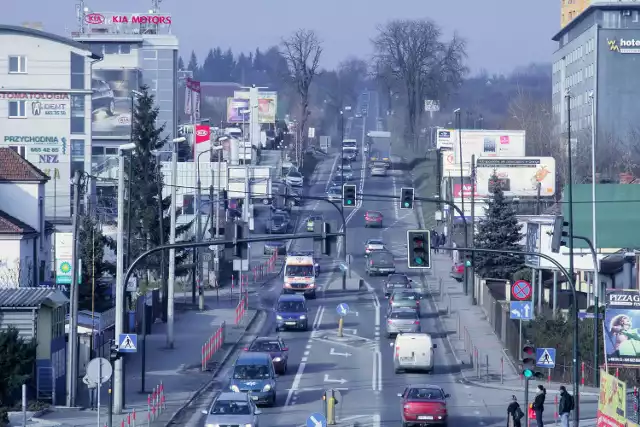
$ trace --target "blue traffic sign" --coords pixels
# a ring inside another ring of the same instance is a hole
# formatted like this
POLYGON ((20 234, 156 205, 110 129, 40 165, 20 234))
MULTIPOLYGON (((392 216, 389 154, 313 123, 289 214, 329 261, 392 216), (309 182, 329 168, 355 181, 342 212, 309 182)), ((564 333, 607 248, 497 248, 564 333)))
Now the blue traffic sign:
POLYGON ((556 352, 556 348, 536 348, 536 366, 542 368, 548 368, 550 369, 555 367, 556 352))
POLYGON ((133 353, 137 352, 137 334, 120 334, 118 340, 118 347, 119 345, 118 351, 121 353, 133 353))
POLYGON ((348 304, 344 303, 342 303, 338 305, 336 309, 338 315, 340 316, 344 316, 348 314, 349 312, 349 308, 348 304))
POLYGON ((533 302, 529 301, 510 301, 510 319, 531 320, 533 317, 533 302))
POLYGON ((309 417, 306 422, 306 426, 309 427, 326 427, 327 425, 327 421, 326 417, 322 414, 318 413, 314 413, 309 416, 309 417))

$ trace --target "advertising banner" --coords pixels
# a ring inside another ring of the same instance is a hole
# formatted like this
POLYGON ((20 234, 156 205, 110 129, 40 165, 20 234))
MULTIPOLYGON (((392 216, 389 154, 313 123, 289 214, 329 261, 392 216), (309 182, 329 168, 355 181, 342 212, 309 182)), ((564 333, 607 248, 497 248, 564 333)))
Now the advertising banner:
POLYGON ((466 198, 470 198, 472 194, 472 187, 474 191, 474 196, 478 196, 479 195, 477 189, 477 187, 472 185, 473 184, 464 184, 464 186, 460 184, 454 184, 453 187, 453 197, 456 198, 460 198, 461 192, 463 193, 463 197, 466 198))
POLYGON ((94 68, 92 82, 92 128, 93 136, 102 136, 119 137, 125 139, 129 138, 131 125, 131 91, 139 89, 141 82, 140 69, 98 69, 94 68))
POLYGON ((191 80, 191 86, 193 94, 192 93, 193 109, 193 116, 195 122, 199 122, 201 117, 201 110, 200 106, 201 102, 201 84, 199 81, 191 80))
POLYGON ((640 290, 627 290, 607 289, 606 294, 606 307, 604 325, 605 356, 609 365, 620 366, 640 367, 640 328, 640 290))
MULTIPOLYGON (((463 129, 461 132, 462 152, 462 164, 469 164, 473 155, 477 158, 484 157, 525 157, 525 131, 521 130, 468 130, 463 129)), ((460 141, 458 137, 458 131, 454 129, 438 129, 436 133, 436 142, 437 148, 452 151, 443 153, 443 164, 445 171, 454 169, 459 171, 460 165, 460 141)))
POLYGON ((241 111, 249 109, 249 99, 233 98, 227 98, 227 123, 241 123, 249 121, 249 113, 245 114, 242 114, 241 111))
POLYGON ((600 370, 600 392, 598 401, 597 418, 596 426, 600 427, 625 427, 626 423, 626 384, 604 370, 600 370))
MULTIPOLYGON (((267 124, 271 123, 275 123, 277 112, 277 92, 273 91, 258 92, 259 123, 267 124)), ((241 99, 249 99, 249 91, 234 91, 234 98, 241 99)))
MULTIPOLYGON (((540 224, 528 222, 527 225, 526 234, 525 251, 530 252, 539 252, 538 244, 539 242, 540 228, 540 224)), ((533 255, 525 255, 525 262, 527 266, 535 267, 539 267, 540 263, 540 257, 533 255)))
POLYGON ((195 128, 195 143, 198 144, 205 142, 209 142, 211 138, 210 126, 206 125, 196 125, 195 128))
POLYGON ((185 115, 190 116, 191 116, 192 112, 193 100, 193 92, 191 86, 191 79, 187 77, 185 87, 185 100, 184 111, 185 115))
POLYGON ((555 159, 551 157, 492 157, 488 158, 477 158, 476 163, 476 171, 478 191, 481 195, 489 195, 494 184, 492 177, 495 173, 506 196, 524 196, 535 197, 538 193, 538 185, 540 185, 540 196, 544 197, 553 196, 555 192, 556 177, 555 172, 555 159))

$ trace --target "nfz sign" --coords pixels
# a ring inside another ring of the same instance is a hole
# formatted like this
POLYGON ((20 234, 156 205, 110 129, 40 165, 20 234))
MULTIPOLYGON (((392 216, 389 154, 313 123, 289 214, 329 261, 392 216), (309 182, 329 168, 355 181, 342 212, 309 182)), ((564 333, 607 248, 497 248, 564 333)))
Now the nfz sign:
POLYGON ((39 163, 59 163, 59 159, 58 155, 39 155, 39 163))

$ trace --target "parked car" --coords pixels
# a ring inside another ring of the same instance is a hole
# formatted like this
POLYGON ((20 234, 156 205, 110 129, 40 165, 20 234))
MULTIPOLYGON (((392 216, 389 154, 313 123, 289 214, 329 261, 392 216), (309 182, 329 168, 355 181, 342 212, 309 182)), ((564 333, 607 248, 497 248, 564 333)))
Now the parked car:
POLYGON ((281 337, 278 336, 274 337, 256 337, 251 344, 244 348, 244 351, 251 352, 269 353, 277 373, 283 375, 286 373, 288 364, 288 349, 281 337))
POLYGON ((367 211, 364 216, 365 222, 365 227, 382 227, 383 223, 383 216, 381 212, 375 211, 367 211))
POLYGON ((397 395, 401 398, 400 404, 403 426, 423 426, 437 424, 446 426, 448 421, 447 404, 447 400, 450 396, 441 387, 434 385, 409 385, 403 392, 397 395))
POLYGON ((387 314, 386 331, 387 338, 390 338, 400 333, 419 333, 421 330, 420 319, 415 310, 408 308, 400 307, 392 310, 387 314))
POLYGON ((366 271, 367 275, 371 276, 378 275, 386 275, 395 273, 396 271, 393 255, 387 251, 372 251, 366 261, 366 271))
POLYGON ((222 392, 216 398, 209 409, 201 412, 206 415, 204 424, 208 426, 231 425, 237 425, 259 427, 258 415, 262 413, 255 405, 248 393, 222 392))

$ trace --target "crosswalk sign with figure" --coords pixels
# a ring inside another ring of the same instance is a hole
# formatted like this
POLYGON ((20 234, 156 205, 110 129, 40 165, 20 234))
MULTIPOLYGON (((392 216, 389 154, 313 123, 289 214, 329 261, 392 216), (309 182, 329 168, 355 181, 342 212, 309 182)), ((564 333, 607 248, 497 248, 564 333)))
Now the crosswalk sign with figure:
POLYGON ((555 368, 555 364, 556 348, 536 348, 536 366, 542 368, 555 368))
POLYGON ((137 352, 137 334, 120 334, 118 342, 119 344, 119 353, 133 353, 137 352))

